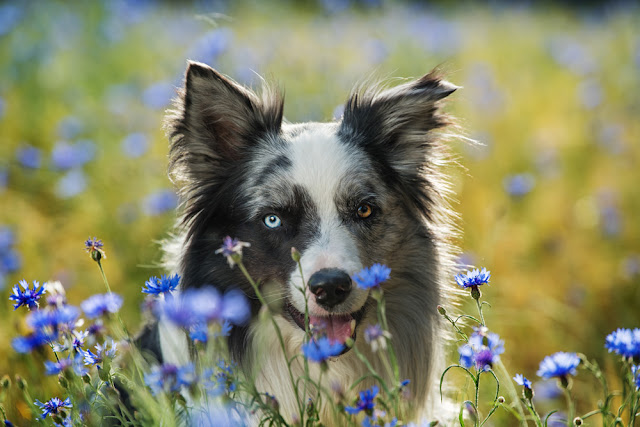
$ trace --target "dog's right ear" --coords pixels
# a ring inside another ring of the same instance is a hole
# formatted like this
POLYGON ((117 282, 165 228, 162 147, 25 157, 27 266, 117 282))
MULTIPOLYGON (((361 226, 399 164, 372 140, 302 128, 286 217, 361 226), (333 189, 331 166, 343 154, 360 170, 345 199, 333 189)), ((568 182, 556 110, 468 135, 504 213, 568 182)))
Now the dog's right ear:
POLYGON ((190 61, 186 73, 185 87, 175 101, 173 111, 166 117, 165 126, 171 140, 170 161, 170 173, 187 179, 194 178, 200 179, 221 163, 226 165, 241 158, 246 149, 267 133, 278 133, 281 127, 283 110, 283 99, 278 91, 265 87, 260 97, 250 90, 243 87, 204 64, 190 61))

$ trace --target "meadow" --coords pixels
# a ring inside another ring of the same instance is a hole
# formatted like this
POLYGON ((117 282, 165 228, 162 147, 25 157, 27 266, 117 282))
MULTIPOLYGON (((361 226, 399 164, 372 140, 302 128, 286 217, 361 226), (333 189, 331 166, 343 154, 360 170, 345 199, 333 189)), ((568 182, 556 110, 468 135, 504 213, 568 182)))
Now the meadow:
MULTIPOLYGON (((385 78, 417 77, 439 66, 453 83, 463 86, 447 103, 447 110, 458 119, 463 137, 450 142, 459 164, 449 168, 457 198, 452 207, 459 213, 461 264, 488 268, 493 279, 483 293, 492 306, 483 308, 487 323, 504 341, 503 364, 514 374, 518 371, 534 381, 539 407, 545 411, 565 405, 562 397, 534 374, 544 356, 560 351, 581 352, 598 361, 616 386, 617 364, 604 345, 606 336, 617 328, 640 328, 640 119, 640 8, 629 3, 578 8, 501 3, 453 5, 367 0, 325 0, 318 2, 206 2, 106 1, 98 2, 6 2, 0 5, 0 294, 1 343, 0 374, 21 375, 33 388, 34 397, 44 402, 58 387, 56 376, 46 377, 30 358, 11 350, 11 339, 28 331, 23 314, 14 310, 8 298, 17 281, 61 281, 72 305, 104 291, 102 278, 83 248, 88 237, 98 236, 106 244, 107 258, 102 262, 112 290, 125 298, 120 315, 130 331, 141 321, 142 288, 149 277, 162 275, 158 242, 168 234, 175 220, 176 195, 166 175, 168 143, 162 129, 163 115, 182 80, 187 58, 205 62, 246 85, 256 85, 262 76, 279 81, 286 91, 285 116, 291 121, 324 121, 336 118, 351 86, 371 74, 385 78)), ((579 413, 592 409, 600 397, 594 378, 578 374, 573 387, 579 413)), ((30 425, 33 415, 14 386, 4 400, 8 416, 17 425, 30 425)), ((495 424, 513 425, 507 414, 496 414, 495 424)), ((452 310, 475 309, 471 300, 452 310)), ((450 360, 457 363, 457 347, 452 345, 450 360)))

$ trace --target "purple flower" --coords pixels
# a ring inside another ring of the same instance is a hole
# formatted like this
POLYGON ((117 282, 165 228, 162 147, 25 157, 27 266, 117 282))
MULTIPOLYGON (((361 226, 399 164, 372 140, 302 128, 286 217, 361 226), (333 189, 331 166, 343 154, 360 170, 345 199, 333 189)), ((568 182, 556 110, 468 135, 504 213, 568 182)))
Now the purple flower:
POLYGON ((248 247, 251 245, 249 243, 240 241, 227 235, 223 240, 223 245, 214 252, 219 255, 220 253, 226 257, 231 268, 236 264, 236 260, 233 258, 237 256, 241 258, 243 247, 248 247))
POLYGON ((17 284, 12 288, 13 294, 8 298, 17 302, 14 305, 14 310, 21 306, 25 306, 30 310, 39 307, 39 303, 38 302, 43 293, 47 291, 43 286, 39 286, 39 282, 35 281, 33 283, 33 288, 30 288, 26 280, 20 280, 18 285, 21 285, 24 290, 22 292, 17 284))
POLYGON ((625 358, 640 358, 640 328, 630 329, 619 328, 607 336, 605 346, 609 352, 614 352, 625 358))
POLYGON ((184 386, 189 387, 195 383, 197 379, 195 372, 194 366, 190 364, 180 367, 170 363, 166 363, 152 369, 150 373, 145 374, 145 382, 151 389, 154 395, 164 392, 177 392, 184 386))
POLYGON ((516 374, 514 378, 513 378, 516 383, 526 388, 531 389, 532 385, 531 381, 526 378, 521 374, 516 374))
POLYGON ((545 379, 548 379, 553 377, 564 378, 566 379, 567 375, 576 375, 576 369, 580 362, 579 356, 575 353, 562 352, 558 352, 550 356, 546 356, 540 364, 537 375, 545 379))
POLYGON ((467 271, 466 274, 460 274, 455 276, 455 280, 460 287, 465 288, 476 287, 489 282, 490 276, 490 272, 485 269, 487 268, 482 268, 482 270, 475 269, 471 271, 467 271))
POLYGON ((383 330, 379 324, 374 325, 368 325, 365 329, 364 334, 365 340, 371 347, 375 353, 378 349, 386 349, 386 340, 391 338, 391 334, 387 331, 383 330))
POLYGON ((359 288, 364 289, 369 289, 378 287, 383 282, 389 279, 391 270, 390 268, 384 265, 376 263, 370 267, 364 268, 351 278, 356 282, 356 283, 359 288))
POLYGON ((155 276, 150 278, 149 280, 145 282, 145 288, 141 288, 143 293, 159 295, 157 294, 165 294, 170 293, 176 289, 178 285, 180 280, 180 275, 176 274, 171 276, 162 275, 159 279, 155 276))
POLYGON ((43 403, 38 400, 35 401, 35 404, 39 406, 42 410, 43 415, 42 416, 43 419, 49 415, 56 415, 60 413, 63 408, 71 408, 72 406, 69 397, 63 401, 56 397, 54 397, 47 402, 43 403))
POLYGON ((85 249, 90 255, 93 259, 97 261, 102 258, 106 258, 105 252, 103 248, 104 246, 103 242, 95 237, 85 240, 85 249))
POLYGON ((488 332, 487 328, 483 327, 475 329, 474 333, 469 338, 468 344, 463 345, 459 348, 460 360, 460 364, 466 368, 469 368, 474 365, 480 370, 486 370, 493 367, 493 364, 499 360, 499 355, 504 353, 504 343, 497 334, 488 332))
POLYGON ((307 359, 317 363, 323 362, 332 357, 340 355, 345 348, 344 344, 336 342, 332 342, 326 337, 322 337, 316 340, 312 340, 302 345, 301 349, 304 355, 307 359))
POLYGON ((44 362, 46 375, 55 375, 63 372, 69 369, 73 369, 73 370, 76 375, 81 376, 88 372, 86 368, 82 364, 83 356, 78 352, 74 358, 69 357, 61 359, 55 362, 49 361, 44 362))
POLYGON ((102 316, 108 313, 116 313, 122 305, 123 301, 122 297, 113 293, 109 293, 105 294, 94 295, 81 303, 81 308, 90 319, 102 316))
POLYGON ((346 412, 353 415, 363 411, 367 414, 372 415, 375 404, 374 400, 379 390, 377 386, 374 386, 370 389, 359 392, 359 398, 354 406, 348 407, 344 407, 346 412))

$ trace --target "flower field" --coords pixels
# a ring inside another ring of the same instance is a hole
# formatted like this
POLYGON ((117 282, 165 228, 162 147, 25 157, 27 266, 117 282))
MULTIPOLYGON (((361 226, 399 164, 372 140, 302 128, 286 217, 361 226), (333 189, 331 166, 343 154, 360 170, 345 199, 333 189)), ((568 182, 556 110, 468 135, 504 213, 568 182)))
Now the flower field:
MULTIPOLYGON (((38 295, 41 284, 60 281, 71 309, 56 310, 56 325, 84 318, 88 326, 117 312, 114 329, 135 332, 149 309, 146 296, 173 291, 177 282, 161 268, 159 242, 172 230, 178 199, 166 175, 168 143, 162 129, 163 115, 182 80, 187 58, 204 62, 246 85, 258 85, 262 76, 279 82, 286 90, 285 115, 289 121, 328 121, 338 118, 351 86, 372 75, 389 79, 417 77, 439 65, 451 82, 464 87, 449 98, 446 109, 458 119, 460 137, 450 142, 459 164, 448 168, 457 195, 453 207, 459 214, 461 264, 484 268, 475 274, 463 267, 451 281, 451 290, 476 286, 489 306, 467 295, 458 307, 444 307, 451 319, 464 312, 482 319, 449 349, 448 365, 462 366, 446 373, 445 380, 468 385, 458 400, 474 402, 473 378, 480 378, 481 415, 486 416, 494 402, 495 386, 484 367, 503 366, 510 374, 496 370, 508 401, 506 380, 543 416, 558 408, 552 419, 589 413, 603 400, 602 377, 612 390, 626 388, 619 355, 633 360, 634 328, 640 328, 640 49, 640 9, 631 2, 575 8, 504 3, 460 6, 377 0, 331 0, 295 2, 212 2, 106 1, 88 2, 5 2, 0 5, 0 213, 0 306, 1 375, 8 374, 12 386, 0 390, 6 418, 16 425, 32 425, 37 414, 80 411, 61 389, 57 373, 70 369, 79 378, 121 349, 103 340, 64 367, 46 350, 33 352, 33 342, 25 339, 36 325, 55 321, 39 314, 34 300, 60 295, 60 289, 38 295), (570 382, 573 408, 569 408, 562 389, 562 378, 570 382), (25 400, 24 381, 32 401, 25 400)), ((146 399, 191 382, 191 370, 150 371, 146 399), (160 381, 171 376, 173 385, 160 381)), ((348 404, 354 418, 367 412, 378 390, 348 404)), ((517 425, 517 417, 498 405, 490 421, 496 425, 517 425)), ((371 329, 372 342, 386 349, 387 335, 371 329)), ((332 349, 319 347, 310 347, 309 361, 332 349)), ((406 385, 399 384, 386 395, 396 400, 406 385)), ((593 415, 585 425, 602 425, 602 417, 593 415)), ((214 378, 232 368, 217 365, 214 378)), ((244 319, 217 318, 232 325, 244 319)), ((68 331, 70 340, 87 338, 68 331)), ((467 418, 473 426, 473 410, 467 408, 467 418)), ((623 397, 611 400, 617 411, 623 397)), ((234 393, 225 382, 222 393, 234 393)), ((230 295, 228 304, 241 304, 230 295)), ((224 336, 225 322, 216 331, 224 336)))

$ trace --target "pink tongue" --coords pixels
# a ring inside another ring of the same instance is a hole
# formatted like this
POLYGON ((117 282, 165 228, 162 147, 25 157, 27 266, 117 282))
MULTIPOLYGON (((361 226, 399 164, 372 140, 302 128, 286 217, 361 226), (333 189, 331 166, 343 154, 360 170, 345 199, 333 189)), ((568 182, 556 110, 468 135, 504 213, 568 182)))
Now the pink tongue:
POLYGON ((336 342, 344 344, 346 340, 352 336, 353 332, 351 327, 352 315, 342 315, 340 316, 319 317, 311 316, 309 317, 310 325, 314 332, 319 332, 320 335, 326 335, 331 342, 336 342))

